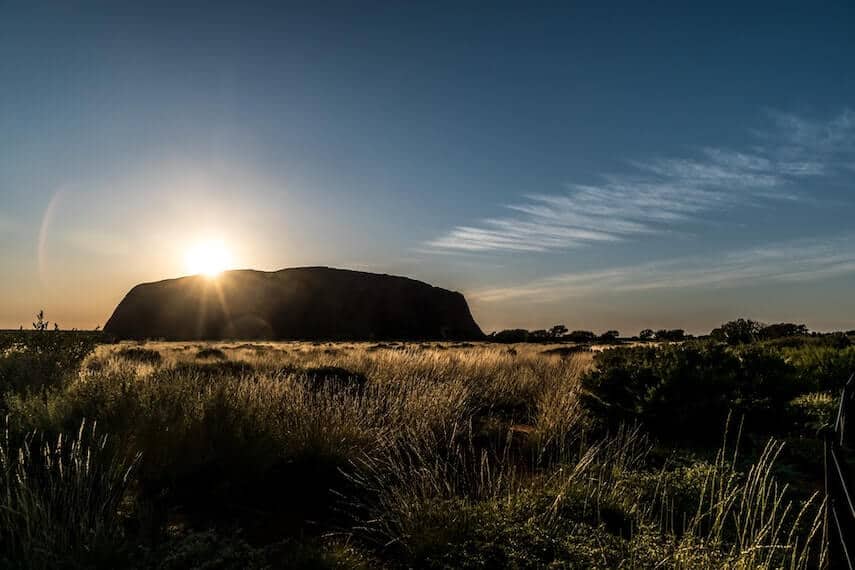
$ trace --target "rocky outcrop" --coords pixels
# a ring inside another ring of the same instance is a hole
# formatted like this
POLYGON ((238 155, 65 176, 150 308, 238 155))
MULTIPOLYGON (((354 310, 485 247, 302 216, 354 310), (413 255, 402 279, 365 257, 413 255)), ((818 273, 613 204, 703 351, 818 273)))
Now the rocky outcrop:
POLYGON ((211 340, 232 339, 378 340, 383 339, 413 340, 422 339, 479 339, 484 335, 472 317, 463 295, 404 277, 320 267, 303 267, 270 272, 248 270, 227 271, 215 278, 193 276, 137 285, 122 300, 104 327, 105 332, 119 339, 211 340))

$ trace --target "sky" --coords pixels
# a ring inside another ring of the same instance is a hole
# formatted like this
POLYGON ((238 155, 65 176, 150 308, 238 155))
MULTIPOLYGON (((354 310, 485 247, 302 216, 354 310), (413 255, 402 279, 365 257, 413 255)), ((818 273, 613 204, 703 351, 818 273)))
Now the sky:
POLYGON ((634 334, 643 328, 679 328, 702 333, 733 317, 805 323, 814 330, 855 329, 855 4, 851 2, 298 2, 0 2, 0 328, 27 327, 40 307, 64 328, 101 326, 132 285, 188 274, 187 251, 213 241, 230 250, 232 267, 267 270, 306 265, 322 265, 404 275, 464 293, 482 329, 567 327, 634 334))

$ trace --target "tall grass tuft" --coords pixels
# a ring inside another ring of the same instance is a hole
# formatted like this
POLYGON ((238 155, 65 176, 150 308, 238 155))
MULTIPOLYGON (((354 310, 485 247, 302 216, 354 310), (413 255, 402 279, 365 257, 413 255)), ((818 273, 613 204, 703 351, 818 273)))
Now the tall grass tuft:
POLYGON ((50 441, 33 431, 17 444, 13 443, 8 427, 0 444, 0 560, 4 568, 34 568, 83 567, 106 564, 121 557, 122 529, 119 507, 132 480, 138 458, 124 460, 111 449, 106 435, 97 435, 95 424, 84 421, 75 436, 61 435, 50 441))

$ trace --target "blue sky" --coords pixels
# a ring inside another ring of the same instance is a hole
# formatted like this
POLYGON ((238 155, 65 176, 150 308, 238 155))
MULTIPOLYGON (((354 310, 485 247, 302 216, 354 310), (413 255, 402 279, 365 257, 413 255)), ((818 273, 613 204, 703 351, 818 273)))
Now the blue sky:
POLYGON ((20 325, 40 307, 65 326, 90 327, 104 322, 115 304, 134 283, 184 274, 183 251, 205 238, 228 243, 236 266, 270 269, 299 265, 328 265, 407 275, 465 292, 484 329, 554 325, 635 332, 642 327, 680 327, 699 332, 735 316, 804 322, 816 329, 855 328, 855 72, 855 7, 850 3, 509 3, 276 2, 272 3, 152 2, 0 2, 0 300, 0 327, 20 325))

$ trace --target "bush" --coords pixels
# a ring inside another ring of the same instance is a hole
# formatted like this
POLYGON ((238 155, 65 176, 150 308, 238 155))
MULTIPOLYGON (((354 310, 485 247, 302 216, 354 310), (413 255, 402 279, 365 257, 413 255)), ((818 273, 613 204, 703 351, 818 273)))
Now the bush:
POLYGON ((683 341, 686 337, 684 329, 659 329, 654 334, 656 341, 676 342, 683 341))
POLYGON ((615 330, 610 330, 601 334, 598 339, 599 342, 607 344, 612 344, 617 342, 619 337, 619 331, 615 330))
POLYGON ((783 350, 783 354, 792 365, 797 369, 800 381, 805 388, 803 392, 822 391, 829 391, 835 394, 839 393, 845 383, 855 371, 855 347, 837 348, 814 344, 810 344, 805 346, 783 350))
POLYGON ((154 365, 158 364, 162 362, 162 356, 159 351, 151 349, 147 349, 139 347, 128 347, 120 350, 116 353, 119 357, 132 362, 154 365))
POLYGON ((218 348, 211 347, 207 347, 201 349, 197 351, 196 356, 197 359, 209 359, 226 360, 227 356, 224 351, 218 348))
POLYGON ((575 330, 565 335, 564 335, 563 339, 571 342, 582 343, 592 343, 597 339, 597 335, 591 331, 581 330, 575 330))
POLYGON ((581 380, 587 394, 584 400, 587 406, 610 426, 639 421, 655 434, 668 440, 695 444, 716 441, 720 435, 720 427, 732 411, 739 416, 745 415, 748 427, 761 433, 774 433, 786 427, 787 421, 780 412, 799 391, 795 369, 776 353, 759 348, 737 352, 720 344, 695 342, 690 344, 655 347, 636 347, 607 350, 595 356, 595 368, 581 380))
POLYGON ((490 339, 495 342, 504 343, 518 343, 527 342, 529 338, 529 332, 524 329, 510 329, 496 332, 490 335, 490 339))
POLYGON ((739 318, 733 321, 730 321, 711 331, 710 336, 712 339, 732 345, 744 344, 753 342, 758 339, 763 326, 761 323, 748 319, 739 318))
POLYGON ((763 326, 759 332, 759 337, 764 340, 770 340, 782 338, 805 336, 809 333, 807 326, 803 324, 783 323, 777 323, 763 326))
POLYGON ((32 390, 36 390, 62 383, 69 375, 77 372, 82 361, 95 347, 98 338, 94 335, 72 331, 48 330, 25 331, 0 337, 0 392, 32 390))

